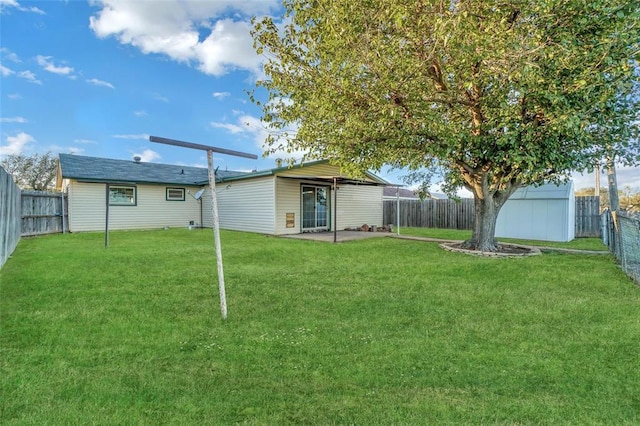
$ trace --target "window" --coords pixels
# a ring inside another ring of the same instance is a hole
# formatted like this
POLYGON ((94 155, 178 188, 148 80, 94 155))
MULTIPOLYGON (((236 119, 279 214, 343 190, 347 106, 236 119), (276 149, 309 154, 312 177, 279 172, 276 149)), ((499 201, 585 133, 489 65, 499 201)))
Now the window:
POLYGON ((185 201, 185 189, 183 188, 175 188, 167 187, 166 190, 166 200, 169 201, 185 201))
POLYGON ((119 205, 134 206, 137 204, 136 195, 136 187, 132 186, 109 186, 109 205, 119 205))

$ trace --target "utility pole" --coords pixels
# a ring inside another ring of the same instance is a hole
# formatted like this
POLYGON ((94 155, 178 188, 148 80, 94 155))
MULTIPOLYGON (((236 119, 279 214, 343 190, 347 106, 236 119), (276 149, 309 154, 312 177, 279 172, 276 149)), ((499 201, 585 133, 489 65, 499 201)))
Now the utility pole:
POLYGON ((608 182, 609 194, 610 208, 611 212, 617 212, 619 209, 619 202, 617 182, 614 158, 613 156, 607 158, 607 168, 608 182))
POLYGON ((598 197, 600 197, 600 164, 598 160, 598 162, 596 162, 594 173, 595 171, 595 188, 594 195, 598 197))

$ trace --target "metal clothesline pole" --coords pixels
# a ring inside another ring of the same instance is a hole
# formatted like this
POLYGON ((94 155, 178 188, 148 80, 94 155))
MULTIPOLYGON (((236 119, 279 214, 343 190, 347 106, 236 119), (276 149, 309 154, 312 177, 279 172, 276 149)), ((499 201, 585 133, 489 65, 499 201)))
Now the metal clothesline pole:
POLYGON ((215 183, 215 170, 213 166, 213 152, 253 159, 258 159, 257 155, 199 144, 153 136, 148 138, 152 142, 194 149, 207 151, 208 169, 208 178, 211 195, 211 206, 213 221, 214 240, 219 287, 220 302, 222 317, 225 321, 227 317, 227 311, 226 294, 224 278, 222 254, 219 227, 219 220, 217 204, 217 197, 215 183))
POLYGON ((217 204, 217 197, 215 183, 215 171, 213 161, 213 150, 207 150, 208 171, 208 175, 211 197, 211 205, 213 221, 214 237, 214 241, 216 256, 217 271, 219 279, 219 284, 220 304, 222 316, 226 321, 227 315, 226 292, 225 288, 222 255, 219 228, 219 220, 217 204))

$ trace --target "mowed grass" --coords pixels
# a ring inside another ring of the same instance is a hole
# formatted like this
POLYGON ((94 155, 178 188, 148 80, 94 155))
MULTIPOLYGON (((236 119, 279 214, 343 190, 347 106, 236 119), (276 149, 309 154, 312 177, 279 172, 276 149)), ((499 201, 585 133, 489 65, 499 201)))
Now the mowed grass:
POLYGON ((0 395, 0 423, 4 425, 79 424, 480 424, 640 424, 640 291, 608 256, 547 253, 529 258, 489 259, 442 251, 435 243, 382 238, 335 244, 285 239, 235 232, 222 232, 229 315, 227 322, 221 321, 211 230, 171 230, 167 231, 111 232, 110 249, 104 250, 102 233, 73 234, 24 239, 1 272, 0 395))
MULTIPOLYGON (((577 238, 568 242, 558 242, 534 240, 515 239, 507 238, 498 238, 499 242, 558 248, 563 248, 577 250, 602 251, 607 251, 607 247, 602 242, 600 238, 577 238)), ((417 236, 422 237, 443 239, 452 240, 465 240, 471 238, 472 231, 468 230, 443 229, 437 228, 430 228, 404 227, 400 229, 401 235, 417 236)))

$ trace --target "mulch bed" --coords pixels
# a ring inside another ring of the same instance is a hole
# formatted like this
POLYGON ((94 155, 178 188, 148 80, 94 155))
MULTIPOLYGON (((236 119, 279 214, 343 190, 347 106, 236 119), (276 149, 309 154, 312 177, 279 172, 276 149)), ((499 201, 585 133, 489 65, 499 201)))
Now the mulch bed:
POLYGON ((519 257, 537 255, 541 254, 541 251, 537 248, 512 244, 508 244, 502 243, 498 244, 498 251, 494 252, 487 252, 475 250, 471 250, 463 248, 463 243, 459 242, 454 243, 446 243, 440 244, 440 247, 448 251, 464 253, 465 254, 489 257, 519 257))

